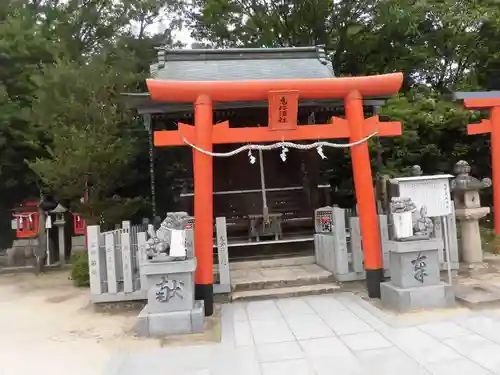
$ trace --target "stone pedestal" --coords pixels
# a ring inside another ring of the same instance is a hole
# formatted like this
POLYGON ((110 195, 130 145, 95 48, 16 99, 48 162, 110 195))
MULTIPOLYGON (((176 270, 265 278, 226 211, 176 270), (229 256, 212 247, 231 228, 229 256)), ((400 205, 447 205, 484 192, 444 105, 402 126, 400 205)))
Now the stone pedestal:
POLYGON ((35 256, 37 247, 39 246, 39 242, 38 238, 28 238, 26 239, 17 239, 13 241, 12 248, 7 250, 7 262, 9 266, 30 266, 34 265, 35 261, 35 256))
POLYGON ((204 332, 204 310, 203 301, 194 301, 194 272, 196 268, 196 257, 181 261, 166 261, 158 262, 150 261, 141 265, 141 271, 145 274, 148 302, 139 315, 136 330, 141 336, 158 336, 204 332))
POLYGON ((390 267, 391 281, 381 284, 381 301, 384 306, 397 311, 405 311, 426 308, 440 308, 453 306, 455 302, 452 286, 440 281, 440 272, 439 251, 442 251, 444 245, 442 239, 431 239, 405 242, 390 241, 388 245, 390 253, 390 267))
POLYGON ((461 237, 461 260, 468 264, 477 264, 483 262, 483 252, 481 238, 480 234, 479 219, 489 214, 490 210, 488 207, 479 207, 475 208, 456 208, 456 216, 459 221, 461 237))
POLYGON ((72 236, 71 248, 71 252, 73 253, 86 251, 87 250, 86 247, 85 236, 81 235, 82 236, 72 236))

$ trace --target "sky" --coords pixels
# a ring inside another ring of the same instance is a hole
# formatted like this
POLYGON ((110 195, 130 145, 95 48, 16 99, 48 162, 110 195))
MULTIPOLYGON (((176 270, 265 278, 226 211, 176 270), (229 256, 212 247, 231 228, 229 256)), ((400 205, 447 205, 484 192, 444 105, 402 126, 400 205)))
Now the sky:
POLYGON ((191 44, 195 42, 195 41, 190 35, 190 31, 186 28, 184 28, 180 31, 175 33, 175 37, 185 44, 187 46, 184 48, 191 48, 191 44))

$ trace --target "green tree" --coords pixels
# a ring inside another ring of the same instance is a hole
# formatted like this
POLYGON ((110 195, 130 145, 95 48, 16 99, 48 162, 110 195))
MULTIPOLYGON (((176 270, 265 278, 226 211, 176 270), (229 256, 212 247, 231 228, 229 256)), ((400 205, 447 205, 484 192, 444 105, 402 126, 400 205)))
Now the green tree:
POLYGON ((130 73, 128 60, 117 56, 113 59, 121 59, 122 65, 110 64, 110 57, 105 58, 95 58, 89 63, 82 65, 74 62, 60 61, 53 66, 45 67, 43 78, 38 81, 37 99, 33 104, 32 118, 39 131, 45 132, 49 137, 46 155, 28 163, 44 184, 57 198, 83 214, 92 223, 98 222, 102 215, 107 222, 113 222, 110 217, 112 208, 119 204, 124 214, 129 215, 138 209, 138 199, 118 199, 119 188, 126 186, 136 175, 131 169, 131 162, 137 154, 137 143, 127 130, 132 120, 130 112, 122 105, 120 95, 126 88, 135 83, 135 74, 130 73), (80 200, 84 193, 86 186, 90 187, 89 202, 81 205, 80 200), (130 210, 122 209, 129 206, 130 210))
MULTIPOLYGON (((112 126, 103 130, 100 144, 111 144, 115 153, 128 158, 123 164, 141 160, 142 156, 137 159, 138 138, 146 138, 137 121, 119 102, 117 90, 126 88, 131 91, 143 90, 149 63, 155 56, 154 47, 161 44, 173 44, 173 34, 180 26, 179 18, 182 14, 183 1, 169 0, 122 0, 118 1, 72 0, 62 2, 58 0, 11 0, 0 3, 0 226, 9 232, 10 214, 7 210, 27 197, 39 195, 39 185, 49 189, 58 188, 57 195, 74 203, 83 192, 81 182, 77 184, 58 182, 50 166, 59 166, 59 178, 70 177, 93 170, 94 166, 71 166, 69 161, 64 164, 60 157, 71 159, 78 164, 91 147, 92 137, 82 133, 82 125, 98 128, 99 121, 95 113, 92 125, 83 123, 89 118, 84 107, 90 103, 93 110, 101 104, 106 108, 101 114, 101 126, 112 126), (118 123, 124 133, 122 144, 112 144, 118 123), (98 92, 98 81, 105 85, 99 92, 101 97, 91 97, 92 93, 98 92), (117 111, 123 110, 123 118, 113 113, 112 108, 117 111), (120 153, 124 148, 131 151, 125 155, 120 153), (109 123, 103 120, 110 114, 109 123), (39 98, 33 103, 33 97, 39 98)), ((126 173, 127 178, 115 179, 118 183, 113 187, 109 178, 107 187, 94 187, 94 189, 114 195, 136 196, 147 191, 149 182, 126 173)), ((147 155, 147 143, 142 140, 140 155, 147 155)), ((94 148, 93 160, 106 157, 106 153, 97 155, 94 148)), ((114 216, 108 211, 107 217, 114 216)))
POLYGON ((57 46, 44 38, 42 34, 42 29, 33 19, 29 10, 20 6, 21 2, 12 1, 0 3, 0 231, 0 248, 10 245, 12 231, 10 227, 11 214, 8 210, 23 200, 39 196, 39 190, 36 183, 37 177, 23 160, 35 158, 39 153, 42 137, 31 124, 29 116, 29 110, 32 104, 36 87, 36 79, 42 75, 41 66, 45 63, 51 63, 54 59, 58 52, 57 46))

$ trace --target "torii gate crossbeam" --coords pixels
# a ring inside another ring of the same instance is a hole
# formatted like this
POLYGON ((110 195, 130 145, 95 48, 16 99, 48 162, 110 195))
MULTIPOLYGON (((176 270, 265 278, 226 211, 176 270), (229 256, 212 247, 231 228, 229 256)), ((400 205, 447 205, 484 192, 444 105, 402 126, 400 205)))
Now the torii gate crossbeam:
MULTIPOLYGON (((185 145, 184 138, 197 147, 211 153, 214 144, 270 142, 343 138, 349 138, 351 143, 358 142, 375 132, 380 136, 395 136, 401 134, 401 123, 380 123, 377 115, 365 120, 362 99, 367 96, 392 95, 401 89, 403 74, 396 73, 376 76, 320 79, 295 79, 236 81, 206 81, 202 82, 147 80, 148 89, 153 100, 167 102, 194 102, 194 126, 179 123, 179 130, 169 131, 155 131, 154 144, 158 147, 185 145), (244 101, 258 101, 268 99, 270 104, 270 123, 268 127, 246 128, 230 128, 228 122, 213 125, 213 102, 244 101), (312 99, 344 98, 346 119, 334 118, 330 124, 297 126, 298 99, 312 99), (277 98, 285 101, 283 107, 276 108, 277 98)), ((195 251, 198 261, 195 298, 205 300, 205 315, 213 314, 213 171, 212 156, 194 150, 194 189, 195 251)), ((367 141, 351 147, 353 174, 359 213, 366 272, 368 295, 373 298, 380 298, 380 283, 383 279, 382 256, 369 152, 367 141)))

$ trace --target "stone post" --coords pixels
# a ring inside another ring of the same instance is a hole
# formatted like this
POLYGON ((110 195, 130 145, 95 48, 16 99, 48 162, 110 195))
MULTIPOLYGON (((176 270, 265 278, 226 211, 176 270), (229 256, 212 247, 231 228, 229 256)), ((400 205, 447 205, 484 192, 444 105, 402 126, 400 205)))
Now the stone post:
POLYGON ((59 203, 53 211, 51 212, 56 214, 56 218, 54 224, 58 230, 58 237, 59 259, 59 265, 62 266, 66 264, 65 245, 65 225, 66 221, 64 216, 67 210, 61 205, 59 203))

